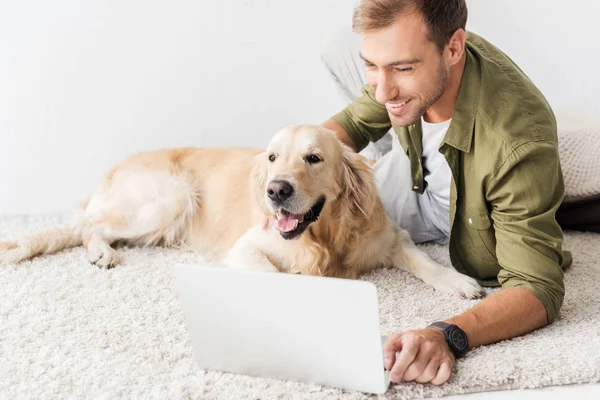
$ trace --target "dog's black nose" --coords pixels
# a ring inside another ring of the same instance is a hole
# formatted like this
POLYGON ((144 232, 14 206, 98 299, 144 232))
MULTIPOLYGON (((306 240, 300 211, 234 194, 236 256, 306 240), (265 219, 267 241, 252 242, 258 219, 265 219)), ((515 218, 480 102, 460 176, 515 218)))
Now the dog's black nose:
POLYGON ((281 180, 273 180, 268 184, 267 189, 267 194, 270 199, 275 202, 281 202, 289 198, 293 194, 294 190, 292 186, 289 182, 281 180))

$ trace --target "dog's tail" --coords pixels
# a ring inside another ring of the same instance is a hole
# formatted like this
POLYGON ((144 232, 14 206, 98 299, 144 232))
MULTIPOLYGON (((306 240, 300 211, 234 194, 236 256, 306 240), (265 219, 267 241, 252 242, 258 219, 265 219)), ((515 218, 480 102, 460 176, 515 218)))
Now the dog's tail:
POLYGON ((28 260, 40 255, 54 253, 69 248, 80 246, 83 244, 83 230, 86 225, 86 219, 84 211, 87 206, 89 199, 77 205, 72 216, 71 222, 66 226, 45 231, 24 236, 13 241, 0 241, 0 266, 8 264, 15 264, 25 260, 28 260))
POLYGON ((64 249, 82 245, 82 231, 79 225, 73 225, 50 230, 25 236, 14 241, 0 242, 0 265, 16 263, 27 260, 39 255, 53 253, 64 249))

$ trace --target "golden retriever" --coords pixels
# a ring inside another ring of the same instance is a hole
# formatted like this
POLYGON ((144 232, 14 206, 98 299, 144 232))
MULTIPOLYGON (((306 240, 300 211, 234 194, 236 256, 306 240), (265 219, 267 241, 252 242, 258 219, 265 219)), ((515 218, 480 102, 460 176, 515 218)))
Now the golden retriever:
POLYGON ((414 245, 408 234, 389 219, 380 200, 371 166, 366 159, 340 142, 332 131, 312 124, 284 128, 275 134, 266 150, 236 147, 218 148, 175 148, 141 153, 128 158, 112 169, 94 193, 78 211, 72 224, 63 228, 35 234, 10 242, 0 242, 0 263, 15 263, 36 256, 79 245, 85 246, 89 261, 106 268, 118 265, 120 255, 112 246, 119 242, 142 246, 162 245, 192 250, 227 267, 317 275, 353 279, 378 267, 393 266, 407 271, 436 289, 470 298, 480 297, 483 291, 477 281, 450 268, 442 267, 414 245))

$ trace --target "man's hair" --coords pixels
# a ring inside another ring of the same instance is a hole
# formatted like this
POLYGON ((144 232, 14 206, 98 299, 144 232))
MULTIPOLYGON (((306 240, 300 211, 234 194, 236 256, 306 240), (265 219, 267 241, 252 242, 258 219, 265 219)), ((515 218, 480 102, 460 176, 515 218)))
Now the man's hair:
POLYGON ((428 28, 428 37, 441 51, 448 42, 457 29, 466 29, 467 13, 466 0, 360 0, 354 10, 353 19, 353 30, 358 33, 380 29, 390 26, 400 15, 414 12, 422 14, 428 28))

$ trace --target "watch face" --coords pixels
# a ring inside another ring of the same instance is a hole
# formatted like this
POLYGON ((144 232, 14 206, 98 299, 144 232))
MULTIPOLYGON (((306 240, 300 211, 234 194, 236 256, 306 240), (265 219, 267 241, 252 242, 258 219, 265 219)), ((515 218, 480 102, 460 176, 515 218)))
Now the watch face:
POLYGON ((468 345, 466 335, 458 329, 454 329, 451 333, 450 338, 453 345, 460 351, 466 350, 468 345))

